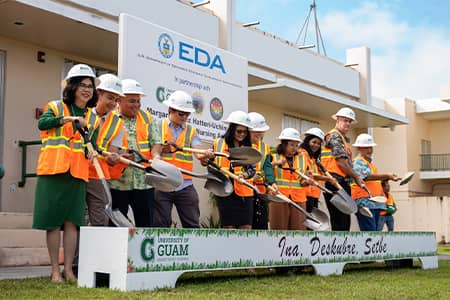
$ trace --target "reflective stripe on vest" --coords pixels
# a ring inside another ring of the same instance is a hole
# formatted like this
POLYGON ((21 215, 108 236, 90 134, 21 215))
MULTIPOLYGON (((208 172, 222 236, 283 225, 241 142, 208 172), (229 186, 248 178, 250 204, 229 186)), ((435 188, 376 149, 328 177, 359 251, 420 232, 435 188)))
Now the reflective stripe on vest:
POLYGON ((136 137, 139 150, 145 158, 151 159, 151 148, 149 144, 149 140, 152 133, 153 119, 150 113, 146 111, 140 110, 136 117, 136 137))
MULTIPOLYGON (((365 181, 365 184, 372 194, 372 196, 384 196, 383 189, 382 190, 381 180, 368 180, 370 181, 365 181)), ((368 198, 369 194, 363 189, 359 187, 356 183, 352 183, 351 186, 351 190, 352 198, 355 199, 364 198, 368 198)), ((368 165, 371 171, 371 174, 378 174, 378 171, 374 164, 359 156, 354 160, 361 160, 368 165)))
MULTIPOLYGON (((284 195, 291 198, 294 202, 306 202, 306 189, 301 186, 300 179, 298 175, 294 171, 286 170, 282 168, 290 168, 287 161, 280 167, 275 165, 274 169, 275 181, 277 185, 280 192, 284 195)), ((304 173, 305 171, 305 167, 302 162, 303 159, 298 155, 293 156, 293 162, 292 167, 304 173)), ((286 160, 286 156, 278 154, 273 154, 273 161, 286 160)))
MULTIPOLYGON (((325 146, 325 143, 324 145, 321 154, 321 161, 323 165, 330 173, 334 173, 344 177, 348 176, 340 169, 332 153, 332 149, 325 146)), ((352 153, 350 145, 347 142, 344 136, 335 128, 326 134, 325 141, 326 137, 333 133, 338 133, 342 140, 347 153, 350 160, 352 157, 352 153)))
MULTIPOLYGON (((234 180, 233 179, 234 190, 235 194, 242 197, 246 197, 253 196, 254 190, 241 184, 234 180)), ((223 138, 219 138, 214 140, 213 145, 213 152, 221 152, 229 154, 228 146, 223 138)), ((230 170, 230 164, 228 160, 224 157, 216 156, 215 161, 220 167, 225 169, 230 170)), ((234 167, 232 172, 237 175, 243 174, 243 167, 234 167)), ((249 180, 246 181, 250 182, 249 180)))
POLYGON ((259 151, 261 154, 261 159, 256 165, 256 175, 254 175, 260 178, 256 180, 253 180, 253 183, 258 189, 261 193, 265 193, 266 189, 264 185, 265 177, 263 166, 267 155, 270 154, 270 147, 267 143, 266 145, 261 138, 257 143, 252 145, 252 147, 259 151))
MULTIPOLYGON (((192 140, 196 132, 195 128, 188 124, 185 125, 185 127, 179 135, 176 141, 174 139, 167 119, 163 119, 161 122, 161 127, 160 127, 162 139, 163 143, 167 141, 176 143, 178 146, 185 147, 191 147, 192 140)), ((166 153, 162 154, 163 160, 167 161, 174 165, 178 167, 189 171, 193 171, 193 157, 192 153, 186 152, 178 151, 174 153, 166 153)), ((183 179, 191 179, 192 177, 188 175, 183 174, 183 179)))
MULTIPOLYGON (((68 122, 61 126, 41 131, 42 145, 38 161, 37 172, 38 175, 48 175, 61 174, 69 171, 72 176, 83 180, 87 182, 89 173, 89 165, 88 161, 85 157, 85 145, 79 133, 73 129, 73 122, 68 122)), ((47 104, 44 109, 51 109, 56 117, 61 117, 70 116, 69 108, 61 101, 52 101, 47 104)), ((88 124, 88 128, 95 127, 98 123, 97 117, 89 119, 92 121, 88 124)), ((88 108, 88 113, 91 111, 88 108)))
MULTIPOLYGON (((104 122, 99 129, 98 136, 96 142, 97 147, 102 151, 108 151, 109 146, 114 139, 116 138, 120 131, 123 126, 123 122, 119 116, 112 112, 108 114, 108 115, 104 122)), ((98 155, 99 161, 106 179, 110 179, 111 175, 110 170, 112 166, 111 166, 105 161, 105 157, 100 154, 98 155)), ((90 165, 89 178, 98 179, 98 175, 95 169, 91 163, 90 165)), ((114 178, 118 177, 116 175, 114 178)))
MULTIPOLYGON (((299 148, 298 153, 304 157, 306 165, 306 169, 308 170, 314 174, 320 174, 318 166, 316 160, 310 156, 307 150, 303 148, 299 148)), ((305 187, 307 196, 315 198, 319 198, 321 193, 321 190, 317 187, 313 185, 308 185, 310 186, 305 187)), ((324 183, 322 181, 318 181, 319 185, 324 183)))

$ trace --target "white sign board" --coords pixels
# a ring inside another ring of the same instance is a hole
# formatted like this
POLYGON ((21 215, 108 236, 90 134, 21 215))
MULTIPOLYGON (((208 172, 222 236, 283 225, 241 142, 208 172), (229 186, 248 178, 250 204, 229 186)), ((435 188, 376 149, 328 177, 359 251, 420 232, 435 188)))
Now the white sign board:
POLYGON ((110 287, 125 290, 152 289, 163 287, 174 287, 177 279, 183 272, 247 268, 312 265, 318 275, 341 274, 346 263, 354 263, 363 261, 390 260, 412 258, 420 258, 423 268, 437 268, 436 240, 433 232, 325 232, 303 231, 203 229, 121 228, 82 227, 80 243, 79 286, 95 287, 94 272, 110 273, 110 287))
POLYGON ((234 110, 248 111, 248 81, 247 60, 234 54, 190 38, 178 33, 130 15, 121 14, 119 20, 119 77, 123 79, 130 78, 137 80, 143 85, 146 95, 143 99, 141 108, 149 110, 158 120, 167 116, 168 107, 162 103, 174 90, 183 90, 192 95, 195 111, 190 117, 188 122, 198 129, 199 136, 205 140, 213 140, 225 132, 226 126, 222 121, 234 110))

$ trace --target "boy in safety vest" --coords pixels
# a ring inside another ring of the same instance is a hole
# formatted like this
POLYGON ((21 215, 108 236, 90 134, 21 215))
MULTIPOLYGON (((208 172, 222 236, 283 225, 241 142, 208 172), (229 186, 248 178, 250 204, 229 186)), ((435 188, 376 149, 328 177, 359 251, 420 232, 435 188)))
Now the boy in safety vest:
MULTIPOLYGON (((149 111, 140 109, 141 105, 141 99, 144 94, 141 84, 135 80, 131 79, 124 79, 122 82, 122 91, 125 96, 120 98, 118 104, 118 109, 124 124, 124 131, 127 136, 123 147, 138 151, 147 159, 160 159, 161 147, 161 137, 157 126, 153 120, 153 118, 149 111)), ((132 207, 136 227, 151 227, 153 223, 153 211, 152 207, 154 199, 154 188, 145 183, 145 173, 133 167, 126 167, 122 175, 119 179, 110 179, 111 186, 112 204, 113 209, 117 208, 126 216, 128 212, 128 205, 132 207)), ((128 153, 121 153, 122 156, 129 159, 133 159, 135 155, 128 153)))
MULTIPOLYGON (((92 138, 92 143, 96 146, 100 153, 98 157, 99 163, 106 179, 115 178, 120 178, 122 169, 116 171, 112 166, 118 163, 119 159, 118 151, 122 147, 124 135, 123 130, 123 122, 119 116, 113 111, 116 109, 118 100, 122 95, 122 85, 120 80, 113 74, 103 74, 97 79, 101 82, 97 87, 98 100, 95 108, 91 111, 98 116, 100 123, 98 130, 95 131, 92 138), (101 151, 107 151, 111 153, 110 157, 103 155, 101 151)), ((89 172, 89 181, 87 185, 87 195, 86 199, 88 208, 89 222, 91 226, 106 226, 108 223, 108 218, 104 211, 108 200, 105 195, 104 188, 93 165, 90 163, 89 172)))
MULTIPOLYGON (((270 155, 270 146, 263 141, 264 133, 268 131, 270 128, 266 123, 265 117, 256 112, 250 112, 248 115, 253 127, 250 131, 252 146, 261 153, 261 161, 256 164, 256 174, 253 180, 253 184, 258 188, 261 193, 265 193, 266 189, 264 185, 265 177, 263 168, 264 162, 270 155)), ((266 202, 259 199, 255 198, 253 214, 253 222, 252 229, 268 229, 268 206, 266 202)))
MULTIPOLYGON (((350 187, 348 182, 351 177, 358 186, 362 187, 365 185, 363 180, 353 171, 352 164, 352 152, 349 144, 350 140, 346 135, 349 131, 352 123, 356 123, 355 114, 352 109, 345 107, 339 110, 332 118, 336 120, 335 128, 330 131, 325 135, 324 144, 321 155, 321 161, 326 170, 333 176, 347 193, 350 194, 350 187)), ((330 216, 332 230, 341 231, 346 231, 350 230, 350 216, 342 212, 331 203, 332 194, 325 193, 324 196, 330 216)), ((338 189, 328 181, 325 187, 334 191, 338 189)))
POLYGON ((390 192, 390 187, 389 182, 388 180, 384 180, 381 182, 384 194, 387 199, 386 204, 386 210, 381 211, 380 214, 380 220, 378 225, 378 231, 382 231, 384 226, 385 223, 389 232, 394 230, 394 220, 393 215, 397 210, 397 208, 392 195, 390 192))
MULTIPOLYGON (((392 180, 396 181, 401 179, 397 175, 389 173, 385 174, 380 174, 372 161, 373 149, 376 145, 372 136, 364 133, 358 136, 353 146, 357 147, 359 154, 353 162, 355 172, 365 183, 366 188, 371 192, 371 196, 385 196, 381 184, 381 180, 392 180)), ((369 193, 364 189, 354 183, 351 186, 351 192, 352 198, 356 201, 359 206, 369 208, 373 216, 374 217, 369 217, 357 212, 356 214, 361 232, 362 231, 377 231, 380 221, 380 212, 386 209, 386 203, 381 203, 370 200, 369 193)))
MULTIPOLYGON (((154 214, 154 227, 172 227, 172 211, 173 205, 175 205, 182 224, 183 228, 200 228, 199 219, 200 215, 198 194, 193 184, 191 176, 183 174, 183 184, 173 192, 164 192, 157 190, 155 191, 154 214)), ((174 91, 164 103, 168 108, 168 118, 160 120, 159 127, 162 143, 171 142, 181 147, 196 148, 201 148, 202 143, 198 135, 196 128, 187 123, 190 114, 195 111, 192 98, 190 95, 183 91, 174 91)), ((177 151, 173 152, 172 146, 167 145, 163 147, 162 159, 178 167, 189 171, 193 171, 193 154, 205 164, 209 158, 214 158, 211 150, 208 155, 177 151)))

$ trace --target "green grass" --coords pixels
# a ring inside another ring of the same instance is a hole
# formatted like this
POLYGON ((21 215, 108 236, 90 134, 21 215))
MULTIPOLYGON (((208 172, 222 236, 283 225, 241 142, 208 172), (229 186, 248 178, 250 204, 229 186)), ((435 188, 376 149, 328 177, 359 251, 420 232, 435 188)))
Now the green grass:
POLYGON ((450 255, 450 244, 439 244, 437 250, 438 254, 445 254, 450 255))
POLYGON ((58 284, 51 284, 48 278, 41 278, 18 280, 0 280, 0 299, 228 299, 366 299, 450 299, 450 261, 440 260, 438 269, 430 270, 422 270, 416 261, 413 268, 395 268, 387 267, 381 263, 377 263, 346 266, 343 276, 320 277, 313 274, 312 267, 300 272, 277 275, 273 271, 265 269, 257 270, 256 274, 250 274, 246 271, 231 271, 196 273, 184 274, 179 280, 175 289, 163 289, 155 291, 123 292, 102 288, 90 289, 77 287, 68 283, 58 284))

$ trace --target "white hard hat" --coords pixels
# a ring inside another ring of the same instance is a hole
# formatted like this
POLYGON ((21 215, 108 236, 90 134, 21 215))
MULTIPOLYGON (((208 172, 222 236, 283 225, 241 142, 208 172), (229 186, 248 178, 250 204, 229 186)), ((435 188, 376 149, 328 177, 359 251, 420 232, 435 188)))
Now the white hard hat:
POLYGON ((171 94, 167 100, 163 101, 164 104, 169 107, 179 111, 192 113, 196 110, 193 106, 193 100, 191 96, 187 93, 183 91, 179 90, 177 90, 171 94))
POLYGON ((267 124, 265 120, 264 116, 256 112, 251 112, 247 114, 250 119, 251 124, 253 128, 252 127, 251 131, 258 132, 265 132, 269 130, 270 128, 267 124))
POLYGON ((282 130, 278 138, 280 140, 291 140, 300 142, 303 140, 301 140, 299 131, 293 128, 286 128, 282 130))
POLYGON ((122 82, 122 90, 123 94, 138 94, 143 96, 145 95, 143 91, 142 85, 137 81, 133 79, 123 79, 122 82))
POLYGON ((229 124, 232 123, 244 126, 250 128, 248 129, 252 129, 253 127, 247 113, 243 111, 238 110, 236 111, 231 112, 227 119, 222 122, 229 124))
POLYGON ((64 88, 68 80, 75 77, 88 77, 93 78, 96 85, 100 84, 99 83, 94 72, 91 67, 85 64, 76 64, 70 69, 65 78, 61 83, 64 88))
POLYGON ((335 121, 337 118, 338 117, 344 117, 352 120, 354 122, 352 123, 357 123, 355 115, 355 112, 351 109, 347 107, 344 107, 340 109, 339 110, 336 114, 332 115, 332 117, 335 121))
POLYGON ((104 74, 98 77, 98 78, 100 82, 98 86, 97 85, 97 89, 107 91, 116 94, 120 96, 124 96, 123 92, 122 91, 122 84, 118 77, 112 74, 104 74))
POLYGON ((310 128, 303 134, 308 135, 312 135, 319 138, 319 139, 323 141, 324 139, 325 134, 324 133, 320 128, 310 128))
POLYGON ((358 147, 373 147, 378 145, 374 142, 374 141, 373 137, 371 135, 364 133, 358 135, 354 144, 353 145, 353 146, 358 147))

